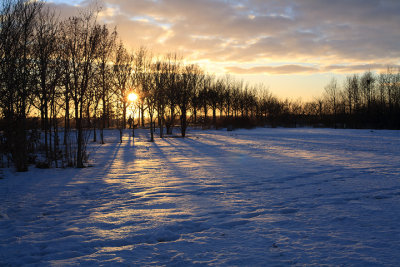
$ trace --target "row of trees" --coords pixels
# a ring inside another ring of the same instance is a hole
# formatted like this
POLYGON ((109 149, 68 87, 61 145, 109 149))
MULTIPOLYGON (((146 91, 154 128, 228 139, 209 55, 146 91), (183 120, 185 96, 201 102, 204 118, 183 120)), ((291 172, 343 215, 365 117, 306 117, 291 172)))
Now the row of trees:
POLYGON ((179 124, 182 136, 185 136, 190 116, 190 123, 208 123, 208 111, 212 109, 212 124, 217 125, 217 109, 227 117, 252 116, 260 110, 255 110, 256 90, 229 78, 219 79, 205 73, 196 65, 184 65, 182 59, 172 54, 162 57, 155 57, 143 48, 130 53, 118 38, 116 31, 98 23, 96 17, 97 11, 83 11, 80 15, 60 21, 52 10, 48 9, 42 1, 4 0, 0 12, 0 79, 1 153, 10 157, 18 171, 26 171, 35 150, 40 149, 44 154, 44 160, 39 161, 42 166, 58 165, 83 167, 86 159, 86 145, 89 139, 87 129, 93 129, 93 141, 97 141, 96 128, 100 128, 100 142, 104 143, 103 129, 113 126, 123 129, 127 124, 127 112, 129 108, 138 110, 141 126, 149 125, 152 142, 154 138, 154 127, 157 120, 162 138, 164 126, 169 134, 175 124, 179 124), (140 97, 136 105, 129 104, 127 97, 134 90, 140 97), (40 124, 40 131, 34 131, 35 118, 40 124), (202 109, 204 115, 200 120, 199 113, 202 109), (40 139, 39 132, 44 134, 40 139))
POLYGON ((96 21, 95 12, 84 12, 79 16, 70 18, 64 21, 59 21, 52 10, 46 8, 43 1, 5 0, 2 4, 0 12, 0 109, 2 117, 2 153, 10 156, 18 171, 26 171, 30 157, 29 153, 37 146, 42 146, 45 153, 46 165, 53 161, 57 166, 59 157, 66 159, 66 164, 82 167, 85 159, 85 136, 84 132, 86 115, 90 107, 96 108, 99 99, 108 97, 104 90, 110 81, 106 71, 111 54, 109 45, 113 44, 116 34, 103 25, 99 25, 96 21), (35 110, 39 111, 41 127, 44 133, 43 144, 36 138, 30 118, 35 110), (62 115, 64 119, 64 152, 61 157, 58 130, 62 115), (74 125, 76 129, 76 140, 69 138, 71 126, 70 116, 74 110, 74 125))
POLYGON ((323 97, 304 105, 304 111, 310 122, 314 122, 324 123, 325 126, 357 128, 379 128, 400 129, 400 71, 390 67, 388 67, 387 71, 379 74, 367 71, 361 75, 358 74, 348 75, 341 86, 334 77, 325 88, 323 97))
POLYGON ((12 160, 18 171, 25 171, 39 149, 43 154, 43 159, 36 159, 36 164, 46 167, 54 165, 83 167, 87 158, 86 147, 91 132, 94 141, 104 143, 103 129, 111 127, 120 128, 122 141, 122 130, 129 124, 134 128, 138 126, 148 127, 150 131, 150 141, 154 141, 154 129, 157 125, 161 139, 165 134, 171 134, 174 126, 179 126, 183 138, 189 124, 207 127, 250 127, 258 125, 285 126, 312 125, 364 127, 370 124, 375 127, 400 128, 399 119, 400 92, 399 87, 399 74, 390 69, 386 73, 378 75, 368 72, 360 76, 350 75, 341 88, 335 79, 326 86, 324 96, 308 103, 277 99, 262 85, 250 85, 229 76, 217 77, 206 73, 196 65, 186 64, 175 53, 156 57, 143 47, 131 53, 118 38, 117 31, 97 22, 96 11, 83 11, 80 15, 61 21, 42 2, 22 0, 4 0, 0 12, 0 78, 1 152, 12 160), (129 102, 128 95, 134 91, 139 97, 135 103, 129 102), (138 122, 134 123, 134 114, 138 114, 138 122), (101 135, 97 141, 97 130, 101 135))

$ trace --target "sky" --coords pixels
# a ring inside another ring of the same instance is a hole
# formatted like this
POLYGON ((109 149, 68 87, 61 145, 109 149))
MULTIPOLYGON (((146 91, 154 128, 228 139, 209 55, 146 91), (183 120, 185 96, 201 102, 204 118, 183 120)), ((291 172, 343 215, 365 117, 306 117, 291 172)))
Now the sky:
MULTIPOLYGON (((240 79, 254 83, 263 83, 274 95, 283 98, 310 100, 321 95, 326 84, 335 76, 341 83, 346 75, 370 70, 378 72, 386 71, 387 66, 400 66, 400 0, 394 0, 204 0, 103 0, 97 4, 102 6, 100 21, 116 26, 121 39, 133 50, 143 45, 155 54, 176 53, 189 62, 199 63, 207 72, 223 75, 229 73, 240 79)), ((49 2, 60 10, 62 16, 76 15, 78 9, 87 7, 91 1, 69 0, 54 0, 49 2)))

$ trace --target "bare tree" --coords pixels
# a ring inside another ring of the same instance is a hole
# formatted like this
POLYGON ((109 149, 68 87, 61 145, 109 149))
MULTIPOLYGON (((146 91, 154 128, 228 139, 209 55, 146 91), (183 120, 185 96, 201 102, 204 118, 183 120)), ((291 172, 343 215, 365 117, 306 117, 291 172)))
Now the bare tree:
POLYGON ((100 28, 96 23, 96 13, 88 11, 87 13, 83 13, 80 17, 72 17, 63 23, 63 32, 62 39, 64 50, 67 55, 67 61, 69 73, 68 85, 70 95, 74 103, 77 135, 76 167, 84 167, 84 162, 86 158, 86 141, 84 134, 83 113, 88 103, 88 90, 93 78, 95 74, 94 64, 97 56, 99 40, 100 40, 100 28))
MULTIPOLYGON (((146 71, 144 77, 144 79, 142 79, 142 89, 144 93, 147 109, 149 115, 150 133, 150 141, 153 142, 154 140, 154 116, 156 111, 157 103, 157 95, 155 90, 154 81, 154 76, 151 71, 146 71)), ((147 67, 150 69, 151 65, 147 67)))
POLYGON ((364 105, 366 105, 367 109, 367 113, 370 113, 371 109, 371 103, 373 100, 375 86, 375 78, 372 73, 371 71, 366 71, 362 76, 360 80, 360 85, 362 92, 364 105))
POLYGON ((197 124, 198 115, 198 111, 201 107, 201 97, 200 93, 203 86, 205 76, 202 70, 200 69, 198 69, 199 73, 197 75, 197 81, 196 85, 193 89, 193 91, 191 95, 191 101, 190 99, 193 117, 193 123, 196 124, 197 124))
POLYGON ((140 95, 139 96, 139 124, 141 124, 143 128, 145 125, 145 109, 146 111, 145 102, 145 98, 147 93, 143 91, 142 85, 144 78, 145 80, 146 73, 146 69, 148 66, 147 60, 148 52, 144 47, 140 47, 136 52, 134 58, 134 69, 132 74, 132 78, 133 86, 136 88, 140 95))
POLYGON ((128 104, 128 95, 133 92, 132 88, 133 86, 132 81, 133 63, 134 57, 127 51, 122 42, 121 41, 117 48, 115 53, 113 70, 114 78, 114 91, 119 103, 121 103, 122 115, 122 129, 126 129, 126 120, 128 104))
MULTIPOLYGON (((143 111, 145 105, 149 115, 150 127, 150 141, 153 142, 154 140, 154 125, 153 121, 156 109, 157 101, 157 97, 155 92, 154 79, 154 75, 152 74, 154 70, 154 64, 152 64, 152 55, 150 54, 142 47, 137 52, 135 58, 135 64, 134 79, 136 87, 140 89, 140 97, 143 104, 143 111)), ((142 119, 144 124, 144 111, 142 113, 142 119)))
POLYGON ((167 72, 167 85, 165 89, 165 94, 167 103, 168 111, 165 121, 167 132, 167 134, 172 134, 172 129, 174 125, 175 121, 177 100, 177 88, 179 81, 179 74, 181 66, 180 60, 176 54, 168 54, 165 60, 167 72))
POLYGON ((337 107, 339 95, 339 89, 337 84, 337 80, 334 78, 332 78, 329 84, 324 88, 325 90, 325 96, 328 104, 333 112, 334 120, 334 126, 336 129, 337 117, 337 107))
POLYGON ((163 138, 163 127, 164 119, 166 104, 166 91, 168 75, 168 64, 158 59, 154 64, 152 73, 154 80, 154 92, 157 104, 156 103, 157 111, 158 124, 160 131, 160 138, 163 138))
POLYGON ((231 76, 230 75, 226 75, 225 78, 225 88, 223 96, 222 96, 224 100, 225 105, 224 105, 226 117, 227 117, 229 120, 231 111, 232 103, 232 85, 233 81, 231 76))
POLYGON ((4 0, 0 10, 0 86, 1 108, 4 115, 6 124, 5 133, 10 152, 17 171, 26 171, 28 167, 27 142, 27 131, 26 118, 29 111, 29 107, 32 90, 30 90, 34 81, 31 74, 34 68, 34 63, 31 58, 32 48, 32 44, 34 40, 34 31, 39 11, 43 7, 43 3, 35 1, 15 0, 4 0))
POLYGON ((110 97, 112 86, 112 66, 108 63, 112 60, 112 56, 114 52, 116 37, 116 31, 111 32, 104 24, 103 26, 96 26, 99 35, 99 39, 97 45, 97 72, 96 79, 98 79, 97 84, 100 86, 101 90, 102 116, 100 131, 101 144, 104 144, 104 128, 106 128, 106 123, 109 119, 110 116, 109 111, 110 104, 109 106, 110 97))
POLYGON ((208 75, 204 76, 204 77, 202 85, 203 85, 199 92, 199 102, 201 107, 202 107, 204 115, 203 122, 203 127, 206 125, 208 118, 209 97, 209 91, 211 87, 212 81, 212 77, 208 75))
MULTIPOLYGON (((60 50, 58 34, 59 30, 59 23, 54 12, 48 8, 40 10, 35 28, 35 37, 32 52, 32 57, 36 59, 35 72, 37 81, 35 91, 35 97, 38 101, 38 105, 36 107, 40 110, 42 126, 44 133, 45 144, 44 145, 48 165, 52 164, 50 155, 51 145, 48 140, 51 139, 51 128, 49 122, 49 112, 54 116, 58 113, 56 110, 58 106, 56 103, 57 98, 56 89, 59 83, 61 77, 60 50)), ((53 117, 52 119, 54 126, 57 121, 57 117, 53 117)), ((54 138, 54 147, 56 150, 56 138, 54 138)))
POLYGON ((181 80, 177 88, 178 88, 177 92, 178 106, 180 110, 180 117, 181 133, 182 137, 185 137, 187 128, 187 113, 190 107, 190 101, 195 93, 197 87, 200 80, 201 71, 199 69, 197 65, 189 65, 185 67, 185 68, 181 76, 181 80))
POLYGON ((212 123, 215 128, 216 126, 216 111, 218 107, 219 99, 219 95, 220 97, 217 87, 217 83, 214 78, 213 76, 209 82, 207 90, 207 101, 210 106, 212 110, 212 123))

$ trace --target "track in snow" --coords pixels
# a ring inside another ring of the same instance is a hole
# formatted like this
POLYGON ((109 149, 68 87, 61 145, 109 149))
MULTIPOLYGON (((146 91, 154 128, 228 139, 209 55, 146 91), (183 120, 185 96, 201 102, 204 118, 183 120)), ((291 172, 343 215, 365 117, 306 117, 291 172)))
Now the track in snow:
POLYGON ((147 131, 139 130, 134 142, 126 130, 123 144, 118 144, 118 131, 107 131, 107 143, 103 146, 92 144, 90 149, 94 167, 82 169, 61 169, 41 170, 32 168, 29 173, 15 173, 5 169, 5 179, 0 179, 0 265, 119 265, 252 265, 315 264, 396 265, 400 260, 400 168, 400 133, 395 131, 341 130, 324 129, 256 129, 230 132, 220 131, 192 131, 187 138, 157 138, 154 143, 149 143, 147 131))

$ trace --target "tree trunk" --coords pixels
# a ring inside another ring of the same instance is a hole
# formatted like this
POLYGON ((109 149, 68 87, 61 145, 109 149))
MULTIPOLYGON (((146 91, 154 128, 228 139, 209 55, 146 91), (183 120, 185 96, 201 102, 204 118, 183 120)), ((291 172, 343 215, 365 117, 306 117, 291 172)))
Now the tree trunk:
POLYGON ((135 127, 134 116, 132 116, 132 139, 134 139, 135 133, 135 127))
POLYGON ((45 150, 46 160, 49 161, 49 154, 48 137, 48 111, 47 102, 44 107, 44 122, 43 124, 44 128, 45 140, 45 150))
POLYGON ((207 123, 208 117, 208 112, 207 105, 205 105, 203 106, 204 114, 204 120, 203 124, 205 125, 207 123))
POLYGON ((175 109, 172 105, 170 108, 170 120, 168 124, 166 124, 167 130, 167 134, 171 135, 172 133, 173 126, 174 122, 174 115, 175 109))
POLYGON ((123 123, 122 128, 122 129, 126 129, 126 114, 127 106, 125 100, 123 103, 123 118, 122 125, 123 123))
MULTIPOLYGON (((96 126, 97 120, 96 115, 94 115, 93 120, 93 142, 96 142, 97 140, 96 126)), ((96 110, 95 109, 94 114, 96 114, 96 110)))
POLYGON ((151 134, 150 142, 154 142, 154 138, 153 127, 153 114, 150 114, 150 136, 151 134))
POLYGON ((64 144, 66 147, 67 149, 67 133, 69 129, 70 125, 69 116, 69 102, 68 89, 66 88, 65 98, 66 100, 65 112, 64 129, 64 144))
POLYGON ((216 107, 212 107, 213 115, 213 124, 216 128, 216 107))
POLYGON ((187 127, 187 123, 186 108, 182 108, 181 113, 182 111, 181 118, 181 133, 182 137, 185 137, 187 127))
POLYGON ((14 146, 13 153, 13 158, 15 163, 16 171, 19 172, 24 172, 28 170, 27 162, 26 133, 26 120, 25 116, 21 116, 21 114, 15 123, 15 131, 12 138, 13 140, 14 146))
POLYGON ((53 119, 54 127, 53 125, 54 133, 54 149, 53 147, 54 155, 55 167, 58 168, 58 157, 57 153, 59 149, 58 131, 58 124, 56 116, 56 111, 54 106, 53 119))
POLYGON ((145 127, 144 112, 144 105, 142 102, 140 106, 141 119, 141 123, 143 128, 145 127))
POLYGON ((196 124, 197 122, 197 109, 195 108, 194 107, 193 112, 194 119, 193 123, 196 124))
POLYGON ((163 115, 159 113, 158 118, 158 123, 160 131, 160 138, 163 138, 163 119, 162 121, 163 115))
POLYGON ((82 104, 81 102, 80 109, 80 113, 78 118, 77 119, 77 129, 78 133, 77 140, 77 166, 78 168, 82 168, 84 167, 83 160, 83 152, 84 154, 83 147, 83 138, 82 119, 82 104))
POLYGON ((105 126, 106 128, 106 106, 104 92, 104 88, 103 90, 102 103, 103 107, 102 120, 100 131, 101 144, 104 144, 104 131, 103 133, 105 126))

